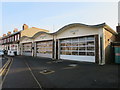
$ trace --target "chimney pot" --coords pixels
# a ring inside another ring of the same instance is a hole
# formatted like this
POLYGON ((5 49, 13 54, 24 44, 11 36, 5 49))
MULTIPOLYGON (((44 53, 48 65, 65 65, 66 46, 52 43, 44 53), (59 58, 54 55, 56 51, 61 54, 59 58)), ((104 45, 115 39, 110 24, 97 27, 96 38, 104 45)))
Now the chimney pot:
POLYGON ((23 26, 23 30, 30 28, 27 26, 29 25, 24 24, 23 26))
POLYGON ((7 35, 10 35, 11 33, 12 32, 8 31, 7 35))
POLYGON ((5 35, 7 34, 3 34, 3 37, 7 36, 5 35))
POLYGON ((18 29, 16 28, 12 31, 14 32, 18 32, 18 29))

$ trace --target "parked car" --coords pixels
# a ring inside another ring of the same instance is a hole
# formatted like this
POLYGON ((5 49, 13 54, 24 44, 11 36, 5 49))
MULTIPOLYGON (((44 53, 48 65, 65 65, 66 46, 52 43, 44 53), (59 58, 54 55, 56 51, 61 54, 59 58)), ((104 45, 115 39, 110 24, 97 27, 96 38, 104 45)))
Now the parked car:
POLYGON ((7 55, 7 50, 3 50, 4 54, 7 55))
POLYGON ((7 55, 11 56, 15 56, 15 51, 11 50, 8 50, 8 51, 7 55))
POLYGON ((4 54, 3 50, 0 50, 0 56, 4 56, 4 54))

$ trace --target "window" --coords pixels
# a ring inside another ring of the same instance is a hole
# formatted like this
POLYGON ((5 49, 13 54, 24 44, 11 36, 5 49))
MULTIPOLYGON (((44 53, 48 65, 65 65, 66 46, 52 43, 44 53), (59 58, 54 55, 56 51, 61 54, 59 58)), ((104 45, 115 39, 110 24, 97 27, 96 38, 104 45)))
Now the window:
POLYGON ((12 36, 12 41, 14 41, 14 36, 12 36))
POLYGON ((12 44, 11 46, 11 50, 17 50, 17 44, 12 44))
POLYGON ((18 37, 18 41, 20 36, 18 33, 17 39, 18 37))
POLYGON ((79 55, 86 55, 86 52, 79 52, 79 55))
POLYGON ((7 38, 7 42, 9 42, 9 38, 7 38))
POLYGON ((90 56, 94 56, 94 52, 87 52, 87 55, 90 56))
POLYGON ((94 40, 94 37, 93 36, 89 36, 88 38, 87 36, 87 40, 94 40))
POLYGON ((15 42, 17 38, 15 34, 15 42))

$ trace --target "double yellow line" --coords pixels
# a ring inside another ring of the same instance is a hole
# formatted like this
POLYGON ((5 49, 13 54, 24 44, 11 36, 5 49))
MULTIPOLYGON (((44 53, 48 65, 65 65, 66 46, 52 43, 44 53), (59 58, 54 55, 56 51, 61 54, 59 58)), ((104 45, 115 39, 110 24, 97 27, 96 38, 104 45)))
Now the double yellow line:
POLYGON ((1 77, 4 73, 6 69, 11 61, 9 58, 8 60, 5 64, 0 70, 0 75, 1 77))

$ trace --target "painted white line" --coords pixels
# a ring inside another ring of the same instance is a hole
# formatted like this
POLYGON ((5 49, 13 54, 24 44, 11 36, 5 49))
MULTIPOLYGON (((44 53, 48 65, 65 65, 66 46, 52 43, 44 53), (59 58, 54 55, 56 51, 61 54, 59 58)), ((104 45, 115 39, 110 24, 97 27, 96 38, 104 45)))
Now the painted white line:
POLYGON ((31 69, 27 63, 26 61, 25 63, 30 71, 33 77, 39 86, 40 89, 41 87, 41 90, 43 90, 41 85, 38 81, 34 74, 33 73, 31 69))

